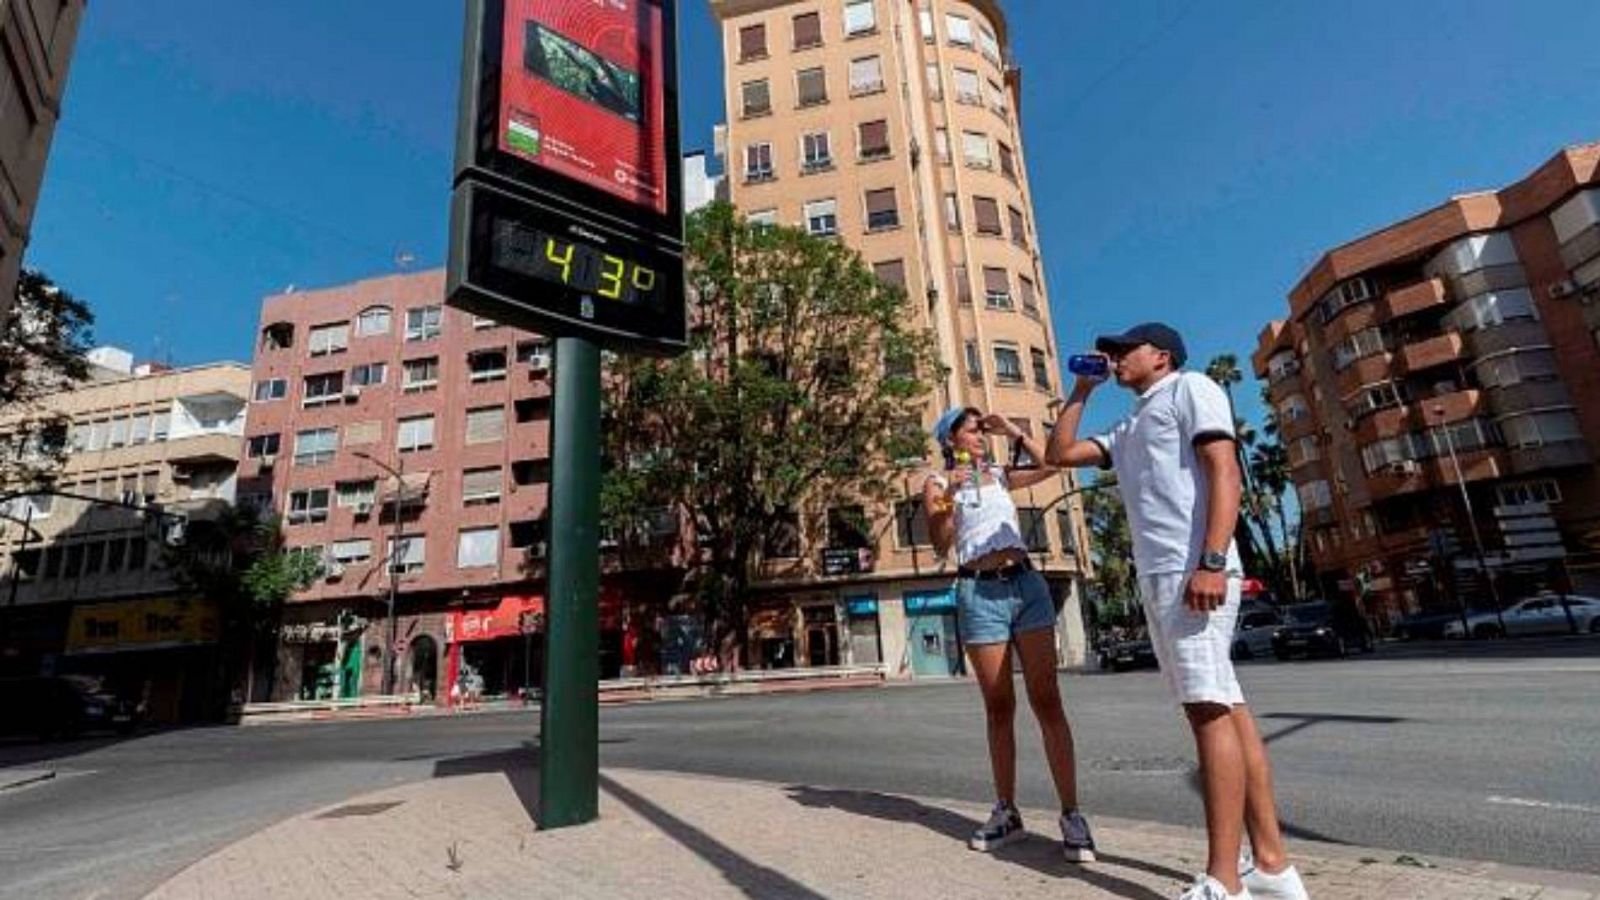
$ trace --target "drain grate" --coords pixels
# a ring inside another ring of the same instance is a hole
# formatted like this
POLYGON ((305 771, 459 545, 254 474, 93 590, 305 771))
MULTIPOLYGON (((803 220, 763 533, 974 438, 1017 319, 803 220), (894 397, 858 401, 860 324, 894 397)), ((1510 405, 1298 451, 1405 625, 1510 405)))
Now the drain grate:
POLYGON ((1186 775, 1195 770, 1194 764, 1189 760, 1178 757, 1111 757, 1094 759, 1089 762, 1089 768, 1099 771, 1144 775, 1186 775))
POLYGON ((359 804, 349 804, 329 810, 314 817, 317 820, 375 816, 401 805, 405 801, 394 801, 359 804))

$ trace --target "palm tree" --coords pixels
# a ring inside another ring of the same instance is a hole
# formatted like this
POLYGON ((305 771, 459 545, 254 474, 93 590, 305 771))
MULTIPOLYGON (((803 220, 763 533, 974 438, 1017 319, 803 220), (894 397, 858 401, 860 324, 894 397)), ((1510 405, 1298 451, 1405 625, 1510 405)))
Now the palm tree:
POLYGON ((1254 441, 1253 430, 1247 434, 1239 430, 1243 424, 1236 414, 1232 386, 1241 382, 1243 377, 1234 354, 1221 354, 1211 359, 1205 370, 1207 377, 1222 386, 1228 397, 1230 412, 1236 427, 1235 449, 1243 483, 1240 517, 1235 529, 1235 537, 1241 557, 1247 571, 1260 571, 1264 569, 1249 523, 1254 517, 1250 510, 1255 490, 1245 453, 1244 442, 1247 438, 1254 441))

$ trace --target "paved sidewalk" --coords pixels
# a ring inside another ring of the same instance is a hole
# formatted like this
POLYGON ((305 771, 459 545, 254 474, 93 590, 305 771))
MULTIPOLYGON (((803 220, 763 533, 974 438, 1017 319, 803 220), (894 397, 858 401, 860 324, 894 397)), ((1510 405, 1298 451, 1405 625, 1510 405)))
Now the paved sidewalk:
MULTIPOLYGON (((530 816, 538 776, 518 755, 503 754, 449 764, 432 780, 386 789, 280 823, 194 864, 148 896, 162 900, 274 898, 560 898, 564 900, 642 896, 661 898, 903 898, 908 896, 1173 899, 1203 858, 1203 838, 1194 831, 1127 821, 1095 820, 1103 861, 1086 867, 1064 863, 1055 840, 1053 815, 1037 811, 1024 814, 1038 834, 993 856, 968 851, 962 841, 986 811, 970 804, 796 785, 776 785, 624 770, 602 773, 601 819, 589 825, 539 833, 530 816)), ((1395 853, 1299 842, 1294 848, 1313 896, 1319 900, 1387 898, 1600 899, 1600 877, 1512 869, 1488 864, 1436 861, 1407 864, 1395 853)))

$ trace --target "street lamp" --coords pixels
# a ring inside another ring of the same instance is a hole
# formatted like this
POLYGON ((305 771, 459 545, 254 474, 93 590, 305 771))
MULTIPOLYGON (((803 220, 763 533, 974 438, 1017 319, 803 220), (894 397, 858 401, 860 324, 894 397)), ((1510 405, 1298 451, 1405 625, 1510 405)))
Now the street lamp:
MULTIPOLYGON (((1463 476, 1451 429, 1445 421, 1446 411, 1442 404, 1430 407, 1429 412, 1439 420, 1439 428, 1444 434, 1448 452, 1465 509, 1479 567, 1485 578, 1495 610, 1501 636, 1506 634, 1500 599, 1494 578, 1488 568, 1468 489, 1463 476)), ((1463 638, 1470 637, 1470 634, 1464 633, 1463 638)))
MULTIPOLYGON (((395 468, 363 451, 353 451, 352 455, 370 462, 395 478, 396 483, 393 536, 388 560, 390 579, 387 607, 388 630, 382 691, 385 696, 393 695, 395 676, 395 650, 397 639, 396 605, 399 577, 399 557, 401 544, 402 518, 407 498, 404 477, 404 455, 397 455, 399 469, 395 468)), ((383 506, 380 497, 379 510, 383 506)))

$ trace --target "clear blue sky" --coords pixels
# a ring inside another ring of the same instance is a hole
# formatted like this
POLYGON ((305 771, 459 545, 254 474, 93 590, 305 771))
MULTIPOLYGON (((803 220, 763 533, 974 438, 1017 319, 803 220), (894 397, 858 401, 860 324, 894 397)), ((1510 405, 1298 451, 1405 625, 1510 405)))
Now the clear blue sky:
MULTIPOLYGON (((1564 144, 1600 139, 1600 4, 1593 1, 1365 0, 1335 4, 1226 0, 1008 0, 1015 54, 1023 68, 1025 138, 1056 325, 1064 351, 1088 343, 1092 334, 1146 318, 1165 318, 1185 331, 1197 362, 1229 350, 1246 360, 1262 323, 1285 312, 1284 294, 1323 250, 1461 192, 1499 186, 1540 164, 1564 144)), ((143 0, 89 4, 27 260, 94 304, 100 340, 182 364, 221 358, 248 359, 260 298, 288 286, 326 286, 393 271, 396 251, 414 253, 417 268, 442 265, 459 54, 460 4, 446 0, 218 2, 143 0)), ((688 65, 683 84, 686 147, 707 146, 722 109, 718 66, 688 65)), ((684 0, 683 56, 694 61, 721 59, 706 3, 684 0)), ((1089 424, 1102 425, 1126 405, 1121 396, 1096 402, 1089 424)))

